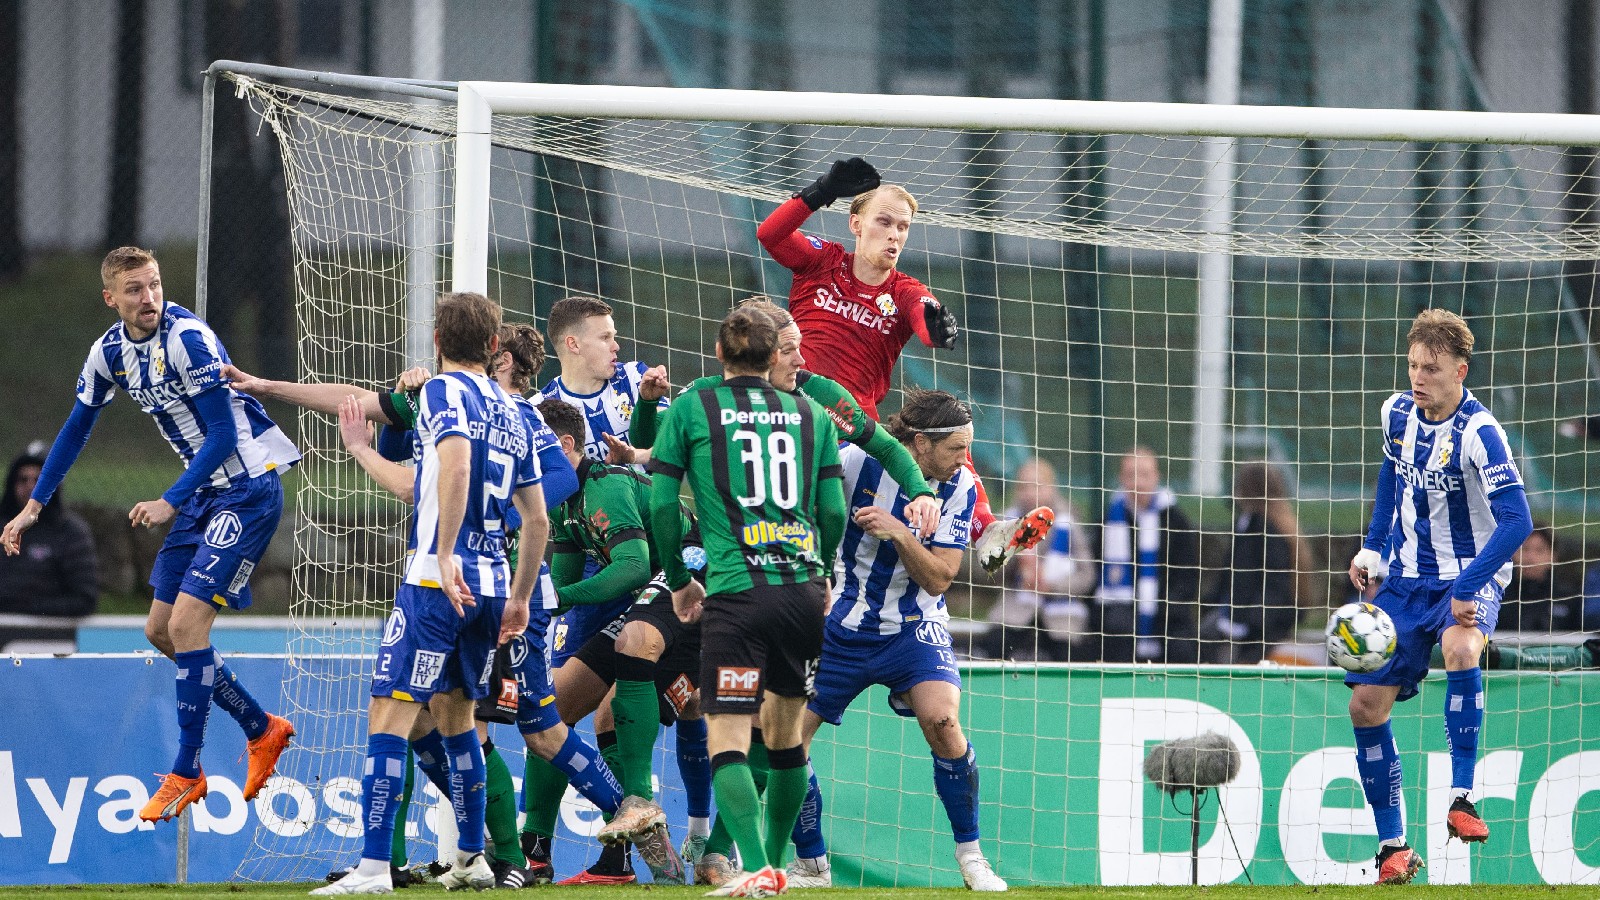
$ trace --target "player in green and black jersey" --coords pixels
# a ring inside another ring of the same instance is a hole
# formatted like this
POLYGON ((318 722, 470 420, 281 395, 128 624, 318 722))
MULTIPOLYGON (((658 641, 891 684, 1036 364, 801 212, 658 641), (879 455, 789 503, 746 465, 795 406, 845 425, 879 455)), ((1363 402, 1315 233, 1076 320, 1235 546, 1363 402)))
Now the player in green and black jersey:
POLYGON ((692 621, 703 609, 701 703, 707 715, 717 804, 750 872, 723 886, 782 888, 781 857, 807 787, 808 774, 798 728, 821 644, 827 575, 846 522, 835 427, 821 408, 803 396, 777 389, 767 380, 778 345, 779 323, 760 309, 735 309, 722 322, 716 351, 727 375, 720 383, 679 396, 668 410, 652 449, 652 537, 661 549, 677 547, 682 537, 677 506, 681 483, 687 480, 694 498, 708 560, 706 587, 698 588, 679 559, 660 553, 679 616, 692 621), (746 757, 757 706, 772 766, 767 785, 765 844, 762 839, 761 806, 746 757))

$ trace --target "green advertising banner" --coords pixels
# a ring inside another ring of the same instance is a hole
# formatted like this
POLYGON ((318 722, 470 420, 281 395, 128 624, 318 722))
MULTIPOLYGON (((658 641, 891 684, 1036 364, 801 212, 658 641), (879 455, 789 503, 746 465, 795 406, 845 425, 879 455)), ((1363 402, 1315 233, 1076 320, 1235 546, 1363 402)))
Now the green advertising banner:
MULTIPOLYGON (((1360 789, 1342 674, 1321 668, 973 667, 967 669, 961 723, 976 751, 981 774, 983 847, 998 872, 1014 885, 1085 884, 1188 884, 1191 876, 1190 795, 1170 799, 1143 778, 1142 762, 1155 743, 1213 731, 1230 737, 1241 752, 1239 774, 1228 787, 1210 793, 1200 811, 1199 882, 1204 883, 1372 883, 1376 830, 1360 789)), ((1404 802, 1408 841, 1428 862, 1421 880, 1433 883, 1600 883, 1600 673, 1486 672, 1486 711, 1473 799, 1492 831, 1488 843, 1468 846, 1448 838, 1445 822, 1451 775, 1443 722, 1444 680, 1436 671, 1416 698, 1396 706, 1392 722, 1404 769, 1404 802)), ((881 687, 859 697, 839 728, 823 727, 811 752, 825 799, 824 823, 837 885, 960 885, 947 818, 933 790, 931 758, 915 719, 893 716, 881 687)))

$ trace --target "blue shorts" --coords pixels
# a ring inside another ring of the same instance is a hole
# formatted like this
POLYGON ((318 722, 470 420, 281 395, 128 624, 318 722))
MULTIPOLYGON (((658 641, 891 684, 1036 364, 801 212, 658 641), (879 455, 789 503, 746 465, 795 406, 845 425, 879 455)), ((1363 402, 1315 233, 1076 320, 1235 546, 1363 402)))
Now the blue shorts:
MULTIPOLYGON (((1451 595, 1455 581, 1426 578, 1408 578, 1390 577, 1384 581, 1372 602, 1387 613, 1396 625, 1396 653, 1385 666, 1372 673, 1348 673, 1345 678, 1346 685, 1367 684, 1400 687, 1399 700, 1404 702, 1417 694, 1419 685, 1428 673, 1433 647, 1439 643, 1444 632, 1456 623, 1451 613, 1451 595)), ((1474 596, 1478 604, 1477 627, 1486 637, 1492 634, 1498 619, 1503 588, 1491 579, 1474 596)))
POLYGON ((221 606, 242 611, 252 603, 248 580, 277 530, 283 507, 283 490, 277 472, 268 473, 224 488, 204 486, 179 507, 170 530, 155 561, 149 582, 157 602, 172 604, 181 592, 221 606))
POLYGON ((544 648, 546 630, 550 621, 549 610, 532 609, 527 632, 509 642, 512 666, 518 685, 518 709, 515 723, 522 734, 535 734, 548 730, 561 722, 555 702, 553 683, 544 648))
POLYGON ((872 685, 881 684, 889 688, 889 705, 899 716, 915 715, 902 695, 915 685, 927 681, 944 681, 960 688, 962 684, 948 630, 941 622, 926 621, 903 627, 897 635, 881 635, 858 632, 836 624, 830 619, 825 628, 822 652, 815 681, 815 693, 807 708, 832 725, 839 725, 845 710, 858 695, 872 685))
POLYGON ((466 615, 459 618, 441 589, 402 584, 397 591, 393 610, 387 622, 371 688, 371 695, 425 703, 434 695, 460 689, 468 699, 476 700, 489 695, 494 653, 497 645, 505 598, 477 597, 475 606, 466 607, 466 615))
POLYGON ((555 619, 550 640, 549 656, 551 672, 559 669, 568 658, 573 657, 594 636, 619 617, 626 613, 635 601, 634 595, 627 595, 603 604, 574 606, 555 619))

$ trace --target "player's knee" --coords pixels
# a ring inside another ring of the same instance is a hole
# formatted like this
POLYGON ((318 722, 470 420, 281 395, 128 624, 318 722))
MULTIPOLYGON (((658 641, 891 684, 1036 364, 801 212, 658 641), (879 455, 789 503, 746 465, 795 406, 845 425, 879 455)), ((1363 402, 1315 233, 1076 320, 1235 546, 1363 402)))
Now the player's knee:
POLYGON ((665 649, 665 641, 659 630, 644 621, 633 621, 625 624, 615 643, 616 652, 620 655, 658 661, 665 649))
POLYGON ((567 733, 567 726, 560 725, 532 733, 523 733, 527 748, 546 761, 553 759, 561 749, 565 742, 567 733))
POLYGON ((1353 726, 1360 728, 1375 727, 1387 720, 1389 711, 1388 704, 1381 702, 1381 697, 1370 692, 1359 690, 1352 691, 1349 706, 1349 713, 1353 726))
POLYGON ((1481 655, 1481 649, 1474 644, 1465 642, 1445 649, 1443 653, 1446 671, 1462 671, 1479 666, 1481 655))

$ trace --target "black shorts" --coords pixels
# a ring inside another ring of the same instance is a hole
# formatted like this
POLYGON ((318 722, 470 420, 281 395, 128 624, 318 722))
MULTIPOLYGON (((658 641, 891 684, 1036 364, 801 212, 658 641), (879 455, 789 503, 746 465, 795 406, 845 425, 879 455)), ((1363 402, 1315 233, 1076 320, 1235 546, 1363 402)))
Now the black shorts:
POLYGON ((632 606, 587 641, 574 656, 609 686, 616 681, 616 641, 625 625, 633 621, 644 621, 655 627, 664 639, 665 647, 656 668, 659 707, 662 725, 671 725, 694 694, 699 673, 700 629, 698 624, 688 625, 679 620, 672 606, 671 592, 666 590, 664 575, 658 573, 632 606))
POLYGON ((511 658, 510 643, 496 647, 490 679, 490 690, 486 696, 476 701, 476 721, 500 724, 515 724, 517 715, 519 691, 518 683, 511 658))
POLYGON ((784 697, 810 697, 823 639, 825 596, 821 579, 799 584, 760 586, 748 591, 708 596, 702 617, 701 706, 706 713, 755 713, 765 690, 784 697))

